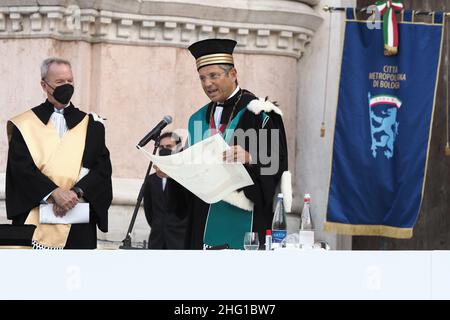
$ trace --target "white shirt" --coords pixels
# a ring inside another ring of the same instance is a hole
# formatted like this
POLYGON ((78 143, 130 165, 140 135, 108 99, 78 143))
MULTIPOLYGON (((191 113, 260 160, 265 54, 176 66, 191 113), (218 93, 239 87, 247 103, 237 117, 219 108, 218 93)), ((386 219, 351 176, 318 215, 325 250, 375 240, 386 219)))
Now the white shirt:
POLYGON ((215 126, 217 129, 220 125, 221 116, 223 111, 223 107, 221 106, 216 106, 214 114, 214 120, 215 126))
POLYGON ((68 129, 66 121, 64 117, 64 110, 69 104, 62 109, 58 109, 54 108, 54 111, 49 119, 51 120, 61 139, 68 129))
MULTIPOLYGON (((214 118, 215 126, 217 129, 220 125, 221 116, 223 111, 223 106, 216 106, 214 114, 214 118)), ((238 85, 235 90, 233 92, 226 100, 230 99, 231 98, 239 92, 240 88, 238 85)))
POLYGON ((164 191, 166 186, 167 180, 168 179, 164 177, 163 179, 162 177, 162 190, 164 191))

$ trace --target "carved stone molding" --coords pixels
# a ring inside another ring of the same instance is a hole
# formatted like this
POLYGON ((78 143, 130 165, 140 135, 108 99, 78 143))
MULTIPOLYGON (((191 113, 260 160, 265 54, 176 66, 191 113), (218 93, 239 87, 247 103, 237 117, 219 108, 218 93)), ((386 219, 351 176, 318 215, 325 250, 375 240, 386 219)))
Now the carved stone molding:
POLYGON ((101 1, 87 0, 71 1, 57 0, 23 1, 5 0, 0 7, 0 38, 51 38, 59 40, 79 40, 95 43, 102 42, 149 46, 170 46, 186 48, 190 44, 198 40, 215 37, 235 39, 238 43, 237 52, 290 56, 300 58, 322 20, 307 3, 314 4, 315 0, 304 1, 284 0, 231 0, 219 2, 215 0, 171 0, 167 1, 147 0, 105 0, 101 1))

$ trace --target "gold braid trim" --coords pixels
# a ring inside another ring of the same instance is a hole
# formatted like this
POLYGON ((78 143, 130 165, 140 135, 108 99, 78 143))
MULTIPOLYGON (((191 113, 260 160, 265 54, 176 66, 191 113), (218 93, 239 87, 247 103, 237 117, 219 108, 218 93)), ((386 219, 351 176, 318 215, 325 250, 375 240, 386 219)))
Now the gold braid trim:
POLYGON ((204 66, 208 65, 217 64, 230 64, 234 65, 234 63, 233 56, 230 54, 226 54, 223 53, 219 54, 214 54, 206 55, 201 57, 196 60, 197 68, 197 70, 204 66))

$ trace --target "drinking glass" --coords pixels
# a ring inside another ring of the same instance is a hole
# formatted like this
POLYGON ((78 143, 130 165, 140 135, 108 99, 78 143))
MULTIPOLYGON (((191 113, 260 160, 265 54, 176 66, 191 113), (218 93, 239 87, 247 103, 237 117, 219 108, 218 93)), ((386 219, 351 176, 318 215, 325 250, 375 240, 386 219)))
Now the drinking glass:
POLYGON ((246 232, 244 238, 244 249, 247 250, 258 250, 259 248, 259 240, 258 233, 254 232, 246 232))

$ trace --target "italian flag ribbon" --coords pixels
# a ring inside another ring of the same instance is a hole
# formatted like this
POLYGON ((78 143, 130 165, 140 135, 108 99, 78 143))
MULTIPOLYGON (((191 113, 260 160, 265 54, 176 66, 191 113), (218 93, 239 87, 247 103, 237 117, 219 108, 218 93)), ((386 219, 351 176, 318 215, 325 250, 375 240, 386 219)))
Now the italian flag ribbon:
POLYGON ((396 55, 398 52, 398 45, 399 41, 398 30, 398 26, 396 17, 395 13, 403 10, 403 5, 400 1, 390 0, 383 0, 381 1, 377 1, 375 4, 378 10, 383 17, 383 26, 384 48, 384 54, 387 56, 396 55))

